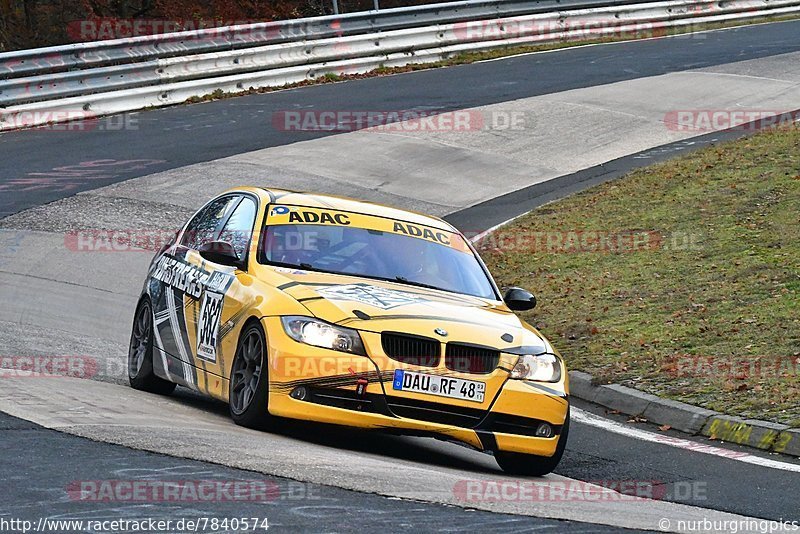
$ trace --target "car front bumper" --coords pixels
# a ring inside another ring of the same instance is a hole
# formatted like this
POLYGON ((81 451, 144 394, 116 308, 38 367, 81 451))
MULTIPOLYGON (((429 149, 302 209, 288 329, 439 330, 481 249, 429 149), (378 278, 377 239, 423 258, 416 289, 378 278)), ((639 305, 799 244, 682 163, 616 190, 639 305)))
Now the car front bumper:
POLYGON ((370 357, 339 353, 298 343, 285 334, 278 318, 264 318, 264 326, 268 334, 270 391, 269 412, 275 416, 369 429, 377 429, 403 434, 430 436, 463 443, 480 450, 514 452, 549 457, 555 453, 562 426, 568 413, 568 385, 565 378, 561 383, 547 384, 507 379, 494 397, 486 400, 486 407, 478 408, 466 401, 444 401, 434 396, 407 395, 392 390, 392 371, 381 370, 370 357), (535 430, 542 422, 550 425, 554 433, 553 437, 536 437, 535 430))

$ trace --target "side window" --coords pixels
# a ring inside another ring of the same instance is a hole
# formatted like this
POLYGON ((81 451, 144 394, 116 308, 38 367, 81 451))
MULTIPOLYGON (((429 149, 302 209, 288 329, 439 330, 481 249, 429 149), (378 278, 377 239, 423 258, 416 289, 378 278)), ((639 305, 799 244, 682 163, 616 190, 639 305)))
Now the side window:
POLYGON ((235 209, 228 220, 220 235, 219 240, 230 243, 233 247, 239 259, 244 259, 250 243, 255 220, 257 207, 255 202, 249 197, 243 197, 242 201, 235 209))
POLYGON ((236 204, 240 197, 238 196, 226 196, 212 201, 203 208, 190 222, 187 226, 181 241, 181 245, 191 249, 197 250, 201 245, 214 240, 216 232, 220 223, 225 218, 227 214, 236 204))

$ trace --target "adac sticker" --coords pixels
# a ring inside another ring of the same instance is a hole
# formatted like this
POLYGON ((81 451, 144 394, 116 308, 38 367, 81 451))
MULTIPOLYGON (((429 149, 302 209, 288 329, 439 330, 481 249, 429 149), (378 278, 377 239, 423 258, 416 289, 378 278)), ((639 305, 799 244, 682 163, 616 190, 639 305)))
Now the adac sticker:
POLYGON ((460 234, 445 231, 437 229, 405 222, 394 221, 392 231, 394 233, 425 240, 440 244, 454 249, 464 253, 471 254, 471 251, 466 243, 460 234))
POLYGON ((451 246, 451 241, 449 233, 440 230, 436 230, 429 228, 408 223, 398 222, 394 222, 392 232, 403 234, 409 236, 416 237, 435 242, 447 246, 451 246))
POLYGON ((312 224, 326 224, 346 226, 351 224, 349 214, 323 211, 316 212, 314 211, 296 211, 289 214, 289 223, 312 224))
POLYGON ((351 222, 349 214, 333 210, 311 208, 280 206, 273 206, 270 211, 270 217, 274 218, 278 218, 278 223, 285 222, 291 224, 315 224, 330 225, 349 226, 351 222))

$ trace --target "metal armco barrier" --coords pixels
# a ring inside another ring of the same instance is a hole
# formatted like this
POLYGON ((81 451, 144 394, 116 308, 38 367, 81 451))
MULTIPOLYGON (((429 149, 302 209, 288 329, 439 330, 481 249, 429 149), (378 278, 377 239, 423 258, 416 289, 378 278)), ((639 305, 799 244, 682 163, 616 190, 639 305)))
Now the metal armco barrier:
POLYGON ((800 0, 690 0, 615 2, 608 0, 513 0, 488 2, 462 2, 236 26, 51 47, 0 54, 0 130, 10 130, 89 116, 98 116, 156 106, 176 104, 217 91, 234 92, 316 79, 327 74, 363 73, 382 66, 389 67, 434 61, 461 53, 514 46, 597 39, 626 33, 651 32, 658 36, 669 28, 712 22, 732 21, 800 13, 800 0))

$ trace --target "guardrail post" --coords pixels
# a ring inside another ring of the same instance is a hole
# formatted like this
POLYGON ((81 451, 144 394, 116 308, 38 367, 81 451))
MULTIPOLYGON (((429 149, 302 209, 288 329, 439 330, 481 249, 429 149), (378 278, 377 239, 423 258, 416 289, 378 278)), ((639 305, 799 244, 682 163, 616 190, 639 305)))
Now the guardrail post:
POLYGON ((332 0, 333 7, 333 11, 335 15, 338 15, 340 13, 339 9, 338 0, 332 0))
POLYGON ((379 11, 380 9, 379 0, 373 0, 374 8, 375 11, 379 11))

